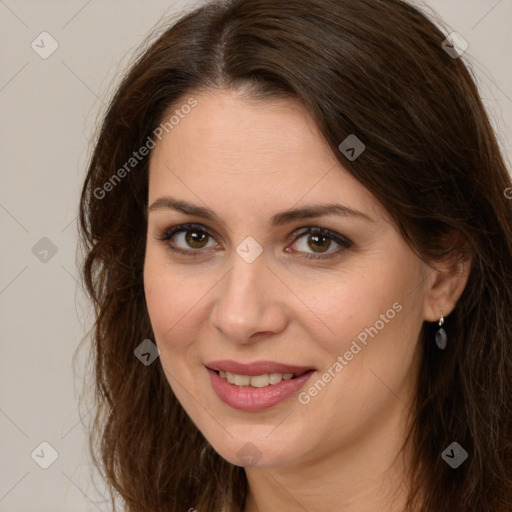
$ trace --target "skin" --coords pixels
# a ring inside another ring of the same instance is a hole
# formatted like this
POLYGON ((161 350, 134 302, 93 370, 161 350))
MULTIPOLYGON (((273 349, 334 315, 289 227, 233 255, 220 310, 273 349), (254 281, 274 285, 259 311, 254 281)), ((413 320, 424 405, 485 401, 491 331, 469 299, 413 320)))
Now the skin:
POLYGON ((259 461, 245 468, 250 488, 245 512, 280 510, 297 511, 401 511, 404 505, 408 448, 397 458, 404 439, 419 363, 418 335, 424 321, 433 322, 451 312, 466 284, 470 265, 440 261, 436 272, 420 260, 406 243, 377 199, 341 166, 319 134, 314 123, 300 104, 291 100, 253 101, 241 98, 238 91, 217 90, 191 94, 199 104, 158 142, 150 157, 149 205, 164 195, 210 208, 222 218, 221 223, 163 208, 149 211, 144 280, 147 307, 161 359, 169 384, 189 416, 217 452, 232 464, 243 465, 236 453, 249 442, 258 448, 259 461), (373 325, 396 303, 403 307, 306 405, 294 397, 262 412, 243 412, 225 405, 214 392, 204 365, 212 360, 229 359, 245 362, 268 360, 317 368, 313 383, 345 353, 360 333, 373 325), (271 229, 267 224, 273 214, 291 207, 339 202, 370 217, 371 221, 355 217, 331 215, 299 220, 271 229), (286 237, 306 226, 324 227, 348 238, 353 246, 338 253, 339 245, 329 237, 316 247, 307 233, 294 242, 286 237), (190 246, 192 232, 179 233, 165 243, 158 239, 167 228, 189 222, 200 224, 213 235, 190 246), (264 250, 254 262, 248 263, 236 253, 236 247, 250 235, 264 250), (172 253, 170 245, 203 254, 195 257, 172 253), (304 259, 304 255, 332 254, 332 259, 304 259))

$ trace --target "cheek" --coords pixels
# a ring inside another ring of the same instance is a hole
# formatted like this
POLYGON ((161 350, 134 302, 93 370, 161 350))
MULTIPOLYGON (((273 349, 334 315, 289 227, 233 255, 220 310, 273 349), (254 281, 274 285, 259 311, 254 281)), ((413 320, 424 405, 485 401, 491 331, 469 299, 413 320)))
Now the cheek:
POLYGON ((208 294, 215 282, 213 277, 210 281, 205 274, 201 279, 191 264, 189 268, 184 266, 179 268, 169 262, 167 258, 158 251, 149 249, 147 253, 144 268, 144 287, 147 307, 156 343, 161 352, 162 362, 172 364, 173 360, 171 356, 182 354, 197 341, 199 328, 207 319, 205 310, 208 294))
POLYGON ((311 414, 330 419, 326 434, 335 443, 339 442, 341 431, 349 439, 363 429, 371 427, 378 415, 397 406, 401 407, 414 383, 410 370, 414 368, 416 342, 422 323, 422 295, 418 286, 419 270, 414 262, 403 259, 392 264, 387 262, 381 267, 374 266, 363 273, 345 274, 335 287, 331 284, 330 291, 323 294, 310 293, 308 306, 322 319, 319 329, 310 329, 308 337, 313 341, 323 365, 316 381, 299 396, 300 402, 310 408, 311 414), (347 423, 346 417, 354 418, 354 423, 347 423))
POLYGON ((385 319, 395 317, 394 303, 402 301, 403 293, 402 286, 389 276, 383 279, 382 274, 370 270, 363 273, 353 272, 327 276, 325 279, 317 280, 314 287, 305 282, 303 289, 297 293, 303 300, 307 315, 302 318, 311 326, 318 325, 314 339, 323 340, 327 343, 331 342, 332 348, 340 348, 342 344, 357 337, 364 329, 373 325, 378 321, 380 326, 380 315, 388 313, 385 319))
POLYGON ((201 297, 205 292, 201 293, 200 287, 190 285, 190 278, 184 278, 178 273, 166 262, 161 262, 162 258, 152 258, 149 254, 145 264, 144 279, 144 285, 148 312, 155 339, 154 341, 160 351, 160 362, 167 380, 179 402, 187 408, 194 405, 190 401, 190 396, 198 396, 201 391, 200 386, 193 377, 191 370, 197 366, 197 348, 194 343, 198 338, 197 333, 199 326, 197 315, 200 315, 201 297))
POLYGON ((186 314, 189 301, 189 292, 193 293, 193 287, 187 288, 176 272, 167 264, 161 258, 155 251, 148 250, 144 267, 144 286, 147 309, 158 346, 167 338, 173 338, 172 334, 186 314))
POLYGON ((420 284, 422 276, 418 262, 406 253, 397 252, 395 258, 376 259, 363 270, 345 272, 335 276, 330 275, 316 282, 314 288, 305 284, 299 293, 308 308, 306 319, 310 329, 309 336, 325 354, 325 364, 333 364, 339 355, 346 354, 352 368, 362 368, 372 364, 379 368, 387 362, 391 362, 391 367, 400 359, 404 360, 411 359, 417 337, 422 324, 423 298, 420 284))

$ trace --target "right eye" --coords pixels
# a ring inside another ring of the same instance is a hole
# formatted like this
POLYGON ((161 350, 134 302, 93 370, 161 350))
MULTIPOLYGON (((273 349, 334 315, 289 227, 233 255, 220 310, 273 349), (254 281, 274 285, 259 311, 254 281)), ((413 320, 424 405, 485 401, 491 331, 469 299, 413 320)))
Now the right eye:
POLYGON ((188 255, 195 256, 200 255, 200 249, 207 247, 204 242, 209 238, 213 238, 213 235, 201 225, 189 223, 173 226, 165 229, 157 239, 167 245, 169 249, 175 252, 188 255), (180 240, 185 247, 182 247, 177 246, 175 241, 172 241, 172 238, 180 240), (179 234, 179 237, 174 236, 179 234), (188 246, 191 250, 186 248, 188 246))

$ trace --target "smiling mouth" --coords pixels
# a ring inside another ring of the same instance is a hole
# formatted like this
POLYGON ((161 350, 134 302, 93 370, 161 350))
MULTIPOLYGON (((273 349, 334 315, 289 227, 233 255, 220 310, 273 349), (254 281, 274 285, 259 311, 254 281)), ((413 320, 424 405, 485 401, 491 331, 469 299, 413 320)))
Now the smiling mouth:
POLYGON ((220 370, 214 370, 220 377, 231 384, 243 387, 248 387, 259 388, 276 385, 277 384, 284 380, 292 380, 301 376, 314 370, 305 371, 298 373, 270 373, 258 375, 242 375, 220 370))
POLYGON ((212 388, 220 400, 232 408, 242 411, 249 412, 264 411, 288 400, 300 390, 313 377, 317 370, 311 367, 286 364, 273 361, 260 361, 247 364, 229 360, 206 363, 205 367, 210 377, 212 388))

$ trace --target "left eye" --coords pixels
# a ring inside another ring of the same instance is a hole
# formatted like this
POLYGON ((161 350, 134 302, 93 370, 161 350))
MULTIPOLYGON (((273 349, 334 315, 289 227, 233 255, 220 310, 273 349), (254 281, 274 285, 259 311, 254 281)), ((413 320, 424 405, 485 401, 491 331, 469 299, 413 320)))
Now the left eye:
MULTIPOLYGON (((307 259, 323 259, 331 257, 351 247, 352 246, 352 242, 343 236, 324 228, 316 227, 307 227, 298 233, 292 234, 294 242, 300 241, 304 239, 305 245, 302 246, 306 249, 312 249, 314 253, 306 253, 303 257, 307 259), (326 251, 331 247, 333 240, 335 244, 340 245, 340 249, 328 252, 326 251)), ((297 251, 301 253, 305 251, 297 251)))
MULTIPOLYGON (((304 240, 307 245, 303 245, 303 249, 310 249, 314 252, 308 254, 306 250, 292 251, 286 248, 287 253, 294 252, 300 253, 306 252, 302 257, 309 259, 324 259, 329 258, 351 247, 352 243, 349 239, 328 229, 319 227, 308 227, 294 233, 287 238, 295 243, 304 240), (327 252, 333 242, 341 247, 337 250, 327 252)), ((166 229, 157 239, 165 243, 174 252, 192 256, 197 256, 201 253, 200 249, 204 249, 208 246, 203 243, 214 236, 201 225, 193 224, 185 224, 166 229), (183 247, 177 246, 175 242, 170 243, 174 238, 177 239, 177 235, 180 235, 184 243, 194 250, 188 250, 183 247)))

